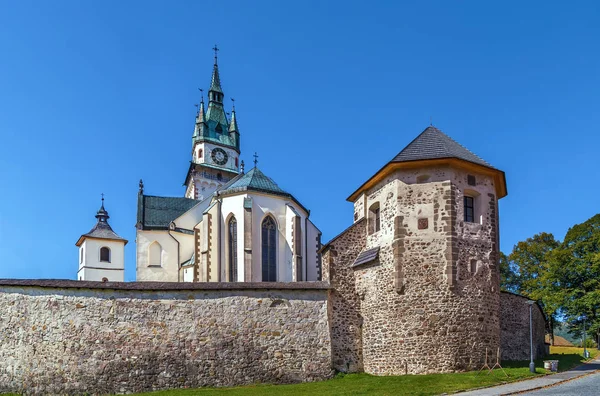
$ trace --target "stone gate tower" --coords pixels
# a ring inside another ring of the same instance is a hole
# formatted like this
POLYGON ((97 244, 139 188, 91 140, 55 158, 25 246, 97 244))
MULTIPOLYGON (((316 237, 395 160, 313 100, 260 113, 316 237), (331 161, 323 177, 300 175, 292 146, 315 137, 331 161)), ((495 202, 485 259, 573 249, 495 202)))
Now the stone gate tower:
POLYGON ((456 371, 479 365, 487 348, 495 354, 500 342, 498 252, 498 199, 507 195, 505 175, 431 125, 347 199, 354 203, 354 224, 323 248, 323 277, 330 280, 332 287, 332 319, 333 359, 335 368, 344 371, 361 371, 381 375, 456 371))

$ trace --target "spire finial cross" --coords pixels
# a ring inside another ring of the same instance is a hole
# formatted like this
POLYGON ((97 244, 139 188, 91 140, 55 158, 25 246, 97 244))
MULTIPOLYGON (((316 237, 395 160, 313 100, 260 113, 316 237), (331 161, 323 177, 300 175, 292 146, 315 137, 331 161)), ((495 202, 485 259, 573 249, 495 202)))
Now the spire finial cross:
POLYGON ((254 165, 256 168, 258 161, 258 154, 255 152, 253 156, 254 158, 254 165))
POLYGON ((199 92, 200 90, 201 95, 201 99, 200 103, 204 103, 203 94, 203 90, 202 88, 198 88, 199 92))
POLYGON ((231 100, 232 102, 232 111, 235 111, 235 100, 232 96, 231 100))
POLYGON ((104 193, 101 193, 101 198, 103 204, 104 201, 104 193))
POLYGON ((215 45, 212 49, 214 50, 215 54, 214 56, 215 60, 215 65, 217 62, 217 58, 219 49, 216 44, 215 45))

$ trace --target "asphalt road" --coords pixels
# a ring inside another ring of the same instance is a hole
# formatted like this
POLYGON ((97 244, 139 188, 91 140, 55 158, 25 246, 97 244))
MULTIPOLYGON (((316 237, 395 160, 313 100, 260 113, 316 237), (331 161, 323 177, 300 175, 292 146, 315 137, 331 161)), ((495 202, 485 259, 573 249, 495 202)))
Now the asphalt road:
POLYGON ((536 391, 525 393, 522 395, 567 396, 600 395, 600 373, 596 371, 596 373, 589 375, 554 386, 536 391))

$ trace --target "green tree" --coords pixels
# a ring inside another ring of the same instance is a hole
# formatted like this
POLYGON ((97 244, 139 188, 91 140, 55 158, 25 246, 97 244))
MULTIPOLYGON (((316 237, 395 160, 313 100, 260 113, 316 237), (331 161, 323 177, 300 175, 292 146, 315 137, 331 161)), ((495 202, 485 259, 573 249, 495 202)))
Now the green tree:
POLYGON ((597 341, 600 336, 600 213, 581 224, 578 224, 569 229, 561 246, 549 256, 548 264, 549 268, 544 277, 544 283, 548 292, 553 292, 555 301, 559 301, 566 319, 577 334, 582 331, 584 316, 586 320, 586 333, 597 341))
POLYGON ((500 279, 501 290, 502 290, 514 293, 518 293, 520 289, 520 280, 518 270, 518 266, 514 263, 509 260, 507 255, 500 251, 499 259, 500 279))
POLYGON ((548 260, 552 252, 560 246, 560 243, 554 238, 553 234, 543 232, 516 244, 508 257, 509 265, 514 273, 518 274, 515 283, 518 287, 519 293, 537 301, 542 308, 548 319, 548 333, 552 335, 554 326, 560 307, 560 301, 563 301, 555 295, 548 286, 549 279, 547 275, 549 268, 548 260))

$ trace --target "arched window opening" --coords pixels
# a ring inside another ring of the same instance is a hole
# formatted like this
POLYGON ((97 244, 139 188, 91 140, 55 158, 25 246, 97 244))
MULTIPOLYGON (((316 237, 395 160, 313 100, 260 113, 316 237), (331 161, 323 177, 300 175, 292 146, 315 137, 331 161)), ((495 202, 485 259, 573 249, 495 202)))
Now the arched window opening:
POLYGON ((381 227, 380 220, 380 207, 379 202, 375 202, 377 203, 372 204, 370 208, 369 209, 369 217, 368 221, 369 229, 369 234, 371 234, 379 231, 381 227))
POLYGON ((203 156, 203 151, 204 150, 200 149, 198 151, 198 157, 200 160, 203 156))
POLYGON ((223 130, 221 126, 221 124, 218 124, 215 129, 217 129, 215 130, 219 133, 221 133, 223 130))
POLYGON ((83 263, 84 253, 83 247, 84 246, 80 247, 79 251, 80 255, 79 255, 80 260, 79 261, 81 265, 83 263))
POLYGON ((238 280, 237 265, 237 222, 234 216, 229 220, 228 229, 228 245, 229 281, 234 282, 238 280))
POLYGON ((100 252, 100 261, 103 262, 110 262, 110 249, 107 247, 101 247, 100 252))
POLYGON ((262 280, 265 282, 274 282, 277 280, 276 269, 276 242, 277 226, 274 220, 271 216, 267 216, 263 221, 261 226, 262 242, 262 280))
POLYGON ((429 181, 430 177, 430 175, 424 174, 426 175, 421 175, 417 177, 417 182, 418 184, 427 183, 429 181))
POLYGON ((159 267, 162 266, 162 249, 161 245, 157 242, 155 241, 150 245, 149 250, 149 266, 155 266, 159 267))
POLYGON ((238 167, 238 159, 236 156, 235 161, 235 166, 238 167))
POLYGON ((222 179, 222 175, 223 174, 219 173, 217 175, 217 180, 221 181, 222 179))

